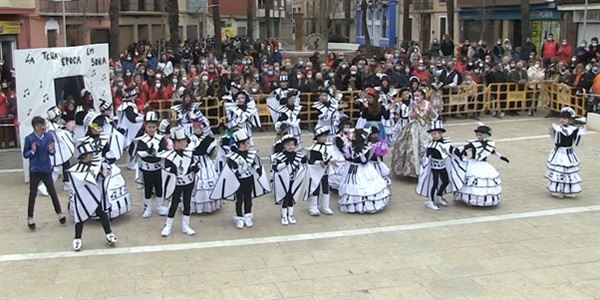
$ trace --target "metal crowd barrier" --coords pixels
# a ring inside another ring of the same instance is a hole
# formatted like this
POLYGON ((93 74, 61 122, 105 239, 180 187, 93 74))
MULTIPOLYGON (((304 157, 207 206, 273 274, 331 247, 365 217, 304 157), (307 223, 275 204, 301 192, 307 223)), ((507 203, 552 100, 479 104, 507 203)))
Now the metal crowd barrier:
MULTIPOLYGON (((559 84, 552 82, 542 81, 540 82, 528 82, 527 84, 501 83, 490 84, 486 86, 481 84, 466 85, 429 92, 428 99, 439 98, 442 106, 441 115, 447 116, 476 113, 481 113, 487 111, 524 111, 544 107, 556 112, 566 105, 573 108, 579 116, 584 116, 586 112, 588 95, 579 95, 575 93, 575 89, 564 84, 559 84)), ((205 97, 201 103, 202 112, 210 120, 212 128, 216 129, 226 124, 222 102, 214 97, 205 97)), ((311 107, 314 102, 318 101, 319 93, 302 93, 300 97, 303 108, 300 116, 303 126, 311 129, 317 122, 319 113, 311 107)), ((358 95, 357 91, 346 91, 340 93, 344 96, 342 102, 345 106, 344 112, 353 119, 358 118, 360 110, 357 101, 358 95)), ((254 96, 256 100, 259 114, 263 126, 268 127, 274 124, 266 103, 267 94, 259 94, 254 96)), ((150 106, 159 112, 163 118, 171 118, 170 107, 173 100, 154 100, 149 102, 150 106)), ((396 95, 396 101, 400 101, 400 95, 396 95)))

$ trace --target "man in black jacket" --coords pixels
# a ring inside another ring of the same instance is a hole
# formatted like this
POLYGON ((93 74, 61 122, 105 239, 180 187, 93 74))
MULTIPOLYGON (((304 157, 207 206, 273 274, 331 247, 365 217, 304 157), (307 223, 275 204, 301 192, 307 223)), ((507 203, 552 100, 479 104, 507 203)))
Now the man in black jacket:
POLYGON ((520 55, 520 59, 524 61, 529 61, 531 58, 531 54, 537 54, 536 48, 535 44, 533 44, 530 37, 527 37, 527 38, 524 44, 522 45, 520 55))

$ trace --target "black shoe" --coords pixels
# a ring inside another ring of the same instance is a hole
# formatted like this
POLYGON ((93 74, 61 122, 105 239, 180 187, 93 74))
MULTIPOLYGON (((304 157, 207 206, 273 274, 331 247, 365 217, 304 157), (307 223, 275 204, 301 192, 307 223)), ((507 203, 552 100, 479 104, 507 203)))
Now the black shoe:
POLYGON ((36 229, 36 225, 33 219, 34 218, 29 218, 28 221, 28 226, 30 230, 34 230, 36 229))
POLYGON ((59 218, 60 225, 61 224, 63 224, 63 226, 66 222, 66 217, 62 216, 64 217, 59 218))

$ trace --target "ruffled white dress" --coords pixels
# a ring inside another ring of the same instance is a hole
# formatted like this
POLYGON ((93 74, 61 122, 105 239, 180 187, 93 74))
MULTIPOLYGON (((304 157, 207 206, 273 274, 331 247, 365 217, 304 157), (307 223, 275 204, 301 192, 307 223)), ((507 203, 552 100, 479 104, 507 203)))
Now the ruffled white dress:
POLYGON ((351 159, 345 175, 339 190, 339 201, 340 211, 344 213, 375 213, 384 209, 389 205, 391 195, 390 190, 386 182, 377 171, 374 166, 370 163, 368 158, 372 150, 369 146, 362 150, 364 151, 351 153, 351 159))
POLYGON ((551 151, 547 160, 547 170, 545 176, 547 180, 547 188, 549 192, 572 197, 581 192, 581 186, 580 184, 582 180, 579 174, 579 168, 580 160, 573 149, 573 145, 578 145, 582 134, 585 131, 571 125, 565 126, 557 124, 553 124, 550 130, 550 136, 554 139, 555 147, 551 151))
POLYGON ((500 205, 502 191, 500 175, 496 169, 487 161, 487 157, 493 154, 499 155, 495 150, 495 142, 491 140, 476 141, 469 141, 463 150, 472 150, 472 158, 466 162, 466 172, 463 187, 458 191, 454 193, 455 201, 461 201, 472 206, 485 207, 500 205))

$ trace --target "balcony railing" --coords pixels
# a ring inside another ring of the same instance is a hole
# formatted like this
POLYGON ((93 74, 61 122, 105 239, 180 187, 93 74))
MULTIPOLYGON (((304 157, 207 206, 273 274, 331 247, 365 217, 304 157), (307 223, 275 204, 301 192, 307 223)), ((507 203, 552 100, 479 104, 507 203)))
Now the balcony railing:
MULTIPOLYGON (((70 1, 64 1, 64 11, 66 15, 107 15, 109 12, 110 0, 72 0, 70 1)), ((38 0, 40 14, 51 15, 63 15, 63 1, 57 0, 38 0)))
POLYGON ((433 1, 431 0, 413 0, 413 7, 415 11, 423 11, 432 10, 433 8, 433 1))
POLYGON ((130 0, 128 1, 121 1, 121 11, 130 12, 163 12, 161 5, 161 0, 130 0))

